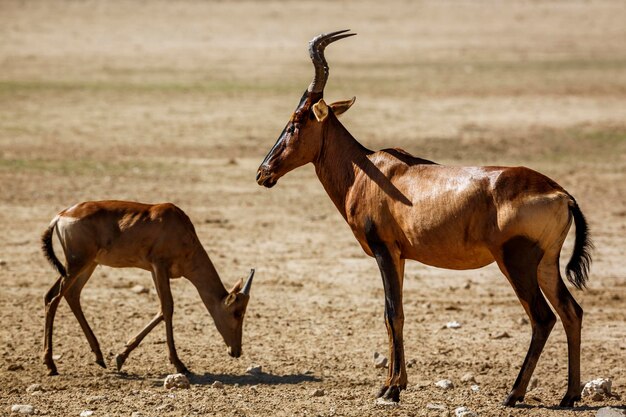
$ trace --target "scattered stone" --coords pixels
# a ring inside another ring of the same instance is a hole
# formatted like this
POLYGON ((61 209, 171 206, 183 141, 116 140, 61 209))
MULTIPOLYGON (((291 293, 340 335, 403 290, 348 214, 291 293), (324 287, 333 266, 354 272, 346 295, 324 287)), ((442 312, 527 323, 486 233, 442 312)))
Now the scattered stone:
POLYGON ((494 339, 499 339, 510 338, 510 336, 506 331, 502 331, 502 332, 497 333, 492 336, 491 338, 494 339))
POLYGON ((316 389, 311 392, 311 396, 314 397, 321 397, 325 395, 325 393, 324 389, 323 389, 317 388, 319 389, 316 389))
POLYGON ((143 416, 145 415, 140 412, 133 412, 131 415, 131 417, 145 417, 143 416))
POLYGON ((474 392, 478 392, 480 391, 480 387, 477 385, 471 385, 470 389, 474 392))
POLYGON ((596 417, 626 417, 626 410, 622 409, 619 409, 611 407, 603 407, 597 410, 596 417))
POLYGON ((217 380, 213 382, 212 387, 218 389, 222 389, 224 388, 224 384, 221 381, 217 380))
POLYGON ((133 293, 138 294, 149 293, 149 289, 141 285, 135 285, 130 289, 133 293))
POLYGON ((461 381, 464 382, 471 382, 476 383, 476 381, 474 375, 471 373, 466 373, 461 377, 461 381))
POLYGON ((410 359, 407 363, 407 367, 410 368, 414 367, 417 363, 417 360, 415 359, 410 359))
POLYGON ((177 374, 172 374, 167 376, 164 381, 164 388, 168 390, 173 389, 190 389, 190 383, 188 379, 184 374, 179 373, 177 374))
POLYGON ((26 388, 26 392, 31 394, 35 392, 43 391, 43 390, 40 384, 35 383, 26 388))
POLYGON ((79 416, 82 417, 91 417, 94 413, 94 411, 90 410, 85 410, 81 412, 79 416))
POLYGON ((455 416, 458 417, 478 417, 477 413, 466 407, 459 407, 455 409, 455 416))
POLYGON ((20 364, 10 364, 7 368, 8 371, 19 371, 24 370, 24 367, 20 364))
POLYGON ((55 361, 57 361, 61 359, 62 358, 62 354, 56 354, 52 356, 52 359, 55 361))
POLYGON ((374 364, 376 368, 386 368, 388 364, 388 359, 383 355, 375 351, 374 356, 374 364))
POLYGON ((519 318, 517 322, 518 322, 519 325, 525 325, 529 324, 529 322, 527 318, 523 317, 519 318))
POLYGON ((89 404, 92 404, 97 402, 106 400, 107 398, 107 396, 103 395, 94 395, 96 396, 91 396, 87 398, 86 402, 89 404))
POLYGON ((33 406, 32 405, 20 404, 16 404, 11 407, 11 411, 12 413, 23 414, 27 415, 34 414, 35 410, 33 406))
POLYGON ((252 385, 251 387, 250 385, 250 390, 255 391, 253 392, 258 392, 259 387, 257 386, 259 385, 252 385))
POLYGON ((432 410, 445 411, 446 409, 446 407, 444 405, 440 404, 435 404, 429 403, 426 405, 426 409, 432 410))
POLYGON ((538 378, 534 377, 532 377, 530 381, 528 386, 527 391, 531 391, 533 390, 539 386, 539 382, 538 378))
POLYGON ((6 266, 7 264, 8 263, 4 260, 0 260, 0 266, 6 266))
POLYGON ((463 289, 470 289, 471 287, 472 282, 470 281, 466 281, 466 282, 463 287, 463 289))
POLYGON ((459 322, 455 321, 451 321, 451 322, 446 323, 445 328, 452 329, 457 329, 462 327, 462 326, 459 322))
POLYGON ((445 390, 448 390, 454 388, 454 385, 452 381, 447 379, 443 379, 435 383, 436 386, 445 390))
POLYGON ((611 379, 598 378, 587 383, 584 387, 582 391, 582 397, 590 397, 594 401, 600 401, 606 397, 611 395, 611 387, 612 383, 611 379))
POLYGON ((246 373, 253 375, 260 375, 262 372, 262 366, 260 365, 255 365, 253 364, 246 369, 246 373))

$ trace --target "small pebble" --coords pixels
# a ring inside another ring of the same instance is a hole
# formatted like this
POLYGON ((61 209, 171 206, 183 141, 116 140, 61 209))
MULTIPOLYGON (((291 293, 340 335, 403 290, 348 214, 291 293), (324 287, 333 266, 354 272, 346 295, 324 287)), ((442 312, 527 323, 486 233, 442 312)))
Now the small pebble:
POLYGON ((94 395, 96 396, 92 396, 88 397, 86 401, 88 404, 92 404, 96 402, 106 400, 107 398, 107 396, 103 395, 94 395))
POLYGON ((603 407, 597 410, 596 417, 626 417, 626 410, 624 409, 619 409, 611 407, 603 407))
POLYGON ((131 415, 131 417, 145 417, 143 416, 145 415, 140 412, 133 412, 131 415))
POLYGON ((462 326, 459 322, 455 321, 451 321, 451 322, 446 323, 445 328, 452 329, 457 329, 462 327, 462 326))
POLYGON ((218 389, 222 389, 224 388, 224 384, 221 381, 217 380, 213 382, 212 387, 218 389))
POLYGON ((599 378, 594 380, 590 381, 583 387, 582 394, 583 397, 588 397, 594 401, 598 401, 602 400, 606 397, 611 395, 612 382, 611 379, 599 378))
POLYGON ((20 364, 10 364, 7 368, 8 371, 19 371, 24 370, 24 367, 20 364))
POLYGON ((8 263, 4 260, 0 260, 0 266, 6 266, 7 264, 8 263))
POLYGON ((34 407, 31 405, 20 404, 16 404, 11 407, 11 411, 12 413, 23 414, 29 415, 34 413, 35 411, 34 407))
POLYGON ((138 294, 149 293, 149 289, 141 285, 135 285, 130 289, 133 293, 138 294))
POLYGON ((177 374, 172 374, 167 376, 164 381, 164 388, 169 390, 172 389, 186 389, 190 388, 190 383, 188 379, 184 374, 179 373, 177 374))
POLYGON ((444 405, 440 404, 438 404, 428 403, 426 406, 427 409, 432 410, 437 410, 442 411, 446 410, 446 407, 444 405))
POLYGON ((253 364, 246 369, 246 373, 253 375, 258 375, 262 373, 262 366, 260 365, 255 365, 253 364))
POLYGON ((474 375, 471 373, 466 373, 461 377, 461 381, 464 382, 471 382, 475 383, 476 381, 474 375))
POLYGON ((316 389, 311 392, 311 396, 314 397, 321 397, 325 395, 325 393, 324 389, 318 389, 320 388, 316 389))
POLYGON ((443 379, 435 383, 436 386, 445 390, 448 390, 454 388, 454 385, 452 381, 447 379, 443 379))
POLYGON ((388 359, 383 355, 382 355, 375 351, 374 356, 374 366, 377 368, 386 368, 388 364, 388 359))
POLYGON ((473 385, 469 388, 474 392, 478 392, 480 391, 480 387, 477 385, 473 385))
POLYGON ((412 359, 407 362, 407 367, 410 368, 414 367, 417 363, 417 360, 416 359, 412 359))
POLYGON ((37 383, 33 384, 28 387, 27 386, 26 392, 31 393, 38 392, 43 390, 40 384, 35 384, 37 383))
POLYGON ((91 417, 94 413, 94 411, 90 410, 85 410, 81 412, 79 416, 82 417, 91 417))
POLYGON ((518 322, 519 325, 525 325, 529 324, 529 322, 527 318, 523 317, 519 318, 517 322, 518 322))
POLYGON ((478 416, 475 412, 470 409, 466 407, 459 407, 455 409, 455 416, 458 417, 476 417, 478 416))
POLYGON ((528 385, 527 391, 529 391, 533 390, 538 387, 539 383, 539 382, 538 378, 534 377, 532 377, 529 383, 529 387, 528 385))
POLYGON ((510 338, 510 336, 506 331, 502 331, 502 332, 497 333, 492 336, 491 338, 494 339, 499 339, 510 338))

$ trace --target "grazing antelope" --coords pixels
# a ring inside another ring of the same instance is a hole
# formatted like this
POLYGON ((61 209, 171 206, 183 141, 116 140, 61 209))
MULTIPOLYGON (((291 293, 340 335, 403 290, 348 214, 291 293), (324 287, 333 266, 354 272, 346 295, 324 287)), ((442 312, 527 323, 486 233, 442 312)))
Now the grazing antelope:
POLYGON ((61 275, 45 296, 44 362, 49 371, 49 375, 57 375, 57 370, 52 355, 52 340, 54 316, 61 298, 65 297, 72 311, 80 324, 99 365, 106 368, 99 344, 84 316, 80 303, 80 293, 98 264, 119 268, 136 267, 150 271, 157 291, 161 306, 160 312, 151 320, 147 326, 127 343, 123 352, 116 356, 116 366, 119 371, 130 353, 155 326, 164 320, 170 361, 178 372, 187 373, 187 369, 178 356, 174 345, 172 319, 174 308, 169 279, 184 276, 195 286, 204 304, 214 320, 217 329, 225 341, 230 356, 239 357, 241 353, 243 319, 249 301, 254 269, 243 286, 241 278, 230 291, 226 290, 205 250, 201 244, 191 221, 183 211, 171 203, 153 205, 122 201, 97 201, 80 203, 60 212, 52 221, 42 237, 44 255, 61 275), (67 260, 64 267, 53 251, 52 240, 55 230, 67 260))
POLYGON ((444 166, 415 157, 400 149, 386 149, 376 152, 365 149, 336 118, 350 108, 355 99, 326 104, 323 94, 329 70, 324 54, 325 47, 332 42, 353 35, 345 30, 316 36, 308 45, 315 72, 314 78, 280 136, 259 167, 256 179, 259 185, 271 188, 288 172, 311 161, 321 183, 338 210, 347 222, 364 251, 376 259, 382 276, 385 295, 385 317, 389 340, 390 360, 388 376, 378 395, 384 400, 397 402, 407 383, 403 342, 403 312, 402 293, 405 259, 412 259, 436 267, 461 270, 483 267, 495 261, 512 286, 531 321, 532 337, 528 352, 505 405, 512 406, 523 399, 531 376, 556 319, 544 297, 548 299, 562 320, 567 335, 569 363, 568 389, 560 405, 570 407, 580 398, 580 352, 582 311, 561 279, 559 268, 559 255, 573 218, 576 228, 576 238, 572 257, 566 268, 568 280, 578 289, 585 288, 591 259, 590 252, 592 247, 585 219, 574 198, 554 181, 539 173, 523 167, 466 167, 444 166))

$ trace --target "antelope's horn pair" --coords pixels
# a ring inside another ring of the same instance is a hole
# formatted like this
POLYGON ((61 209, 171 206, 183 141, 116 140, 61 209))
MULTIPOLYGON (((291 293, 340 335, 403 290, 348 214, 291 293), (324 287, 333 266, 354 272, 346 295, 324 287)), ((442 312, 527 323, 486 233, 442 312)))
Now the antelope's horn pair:
POLYGON ((324 56, 324 48, 331 43, 344 38, 356 35, 356 33, 346 33, 351 29, 347 29, 319 35, 312 39, 309 43, 309 53, 315 69, 315 74, 311 83, 308 88, 308 91, 312 93, 322 93, 328 78, 329 72, 329 68, 324 56))

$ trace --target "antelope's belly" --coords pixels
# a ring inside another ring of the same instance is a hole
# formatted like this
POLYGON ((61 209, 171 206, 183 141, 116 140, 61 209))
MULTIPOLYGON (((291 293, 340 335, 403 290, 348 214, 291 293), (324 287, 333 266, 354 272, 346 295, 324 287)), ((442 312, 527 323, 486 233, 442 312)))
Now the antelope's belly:
POLYGON ((481 268, 492 263, 494 259, 490 251, 485 248, 477 247, 461 247, 454 245, 450 245, 443 247, 439 245, 435 245, 421 244, 412 246, 403 254, 405 258, 415 260, 427 265, 441 268, 461 270, 481 268))

